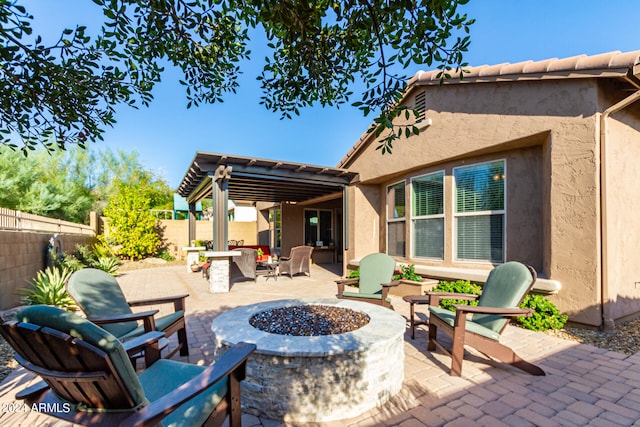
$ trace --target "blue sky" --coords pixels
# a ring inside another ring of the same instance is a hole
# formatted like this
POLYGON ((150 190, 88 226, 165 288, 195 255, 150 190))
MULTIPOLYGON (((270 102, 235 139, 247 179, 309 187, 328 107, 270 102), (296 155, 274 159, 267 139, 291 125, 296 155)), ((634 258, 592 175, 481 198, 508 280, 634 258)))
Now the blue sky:
MULTIPOLYGON (((345 105, 339 109, 315 107, 304 110, 291 120, 280 120, 279 114, 267 111, 259 104, 260 90, 255 78, 261 70, 263 54, 258 46, 252 46, 254 61, 243 66, 244 73, 238 93, 227 95, 224 103, 187 109, 184 88, 178 84, 179 75, 173 70, 167 70, 164 80, 154 91, 155 100, 150 107, 137 110, 122 106, 118 108, 115 127, 106 131, 105 141, 92 145, 92 151, 108 145, 112 149, 137 150, 144 166, 162 175, 173 188, 177 187, 197 151, 217 152, 331 166, 335 166, 368 127, 375 116, 364 117, 356 108, 345 105)), ((471 65, 493 64, 567 57, 582 54, 590 55, 618 50, 625 52, 640 49, 640 25, 636 22, 640 12, 640 0, 472 0, 462 9, 478 21, 471 27, 471 46, 464 59, 471 65)), ((24 4, 36 18, 34 31, 78 24, 91 25, 92 20, 84 8, 93 4, 88 0, 25 0, 24 4)), ((421 68, 407 70, 411 76, 421 68)))

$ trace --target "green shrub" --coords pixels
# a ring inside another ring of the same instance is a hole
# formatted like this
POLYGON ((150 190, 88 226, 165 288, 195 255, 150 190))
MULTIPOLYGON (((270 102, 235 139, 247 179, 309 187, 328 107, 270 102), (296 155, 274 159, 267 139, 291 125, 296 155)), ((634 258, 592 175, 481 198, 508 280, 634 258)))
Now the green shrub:
POLYGON ((108 257, 102 257, 98 258, 96 262, 92 266, 96 268, 106 272, 114 276, 117 276, 117 271, 119 267, 120 263, 119 259, 110 256, 108 257))
POLYGON ((528 294, 525 298, 520 306, 522 308, 534 309, 532 316, 528 317, 517 317, 516 321, 524 328, 536 331, 545 331, 551 329, 559 329, 563 328, 568 318, 567 314, 561 314, 557 307, 550 301, 545 298, 541 295, 528 294))
POLYGON ((61 263, 55 264, 62 268, 66 268, 72 271, 77 271, 81 269, 86 268, 86 264, 85 264, 73 255, 67 254, 62 258, 61 263))
POLYGON ((166 249, 164 249, 158 253, 158 257, 166 261, 171 261, 175 260, 175 257, 170 254, 166 249))
POLYGON ((347 276, 347 278, 359 278, 360 276, 360 271, 359 266, 358 268, 351 270, 349 270, 349 272, 347 276))
POLYGON ((77 306, 66 291, 65 284, 73 270, 66 268, 58 268, 54 267, 38 272, 35 279, 30 282, 31 288, 24 288, 19 291, 24 305, 37 305, 42 304, 56 306, 69 311, 77 310, 77 306))
MULTIPOLYGON (((467 280, 459 280, 455 281, 442 281, 432 290, 436 292, 448 292, 469 294, 480 295, 482 290, 480 286, 467 280)), ((453 304, 477 306, 477 300, 442 299, 440 302, 440 307, 447 309, 451 311, 455 311, 453 304)))
POLYGON ((415 267, 414 263, 409 265, 402 265, 399 271, 397 271, 393 277, 394 280, 398 280, 403 279, 414 281, 422 281, 422 276, 415 273, 415 267))

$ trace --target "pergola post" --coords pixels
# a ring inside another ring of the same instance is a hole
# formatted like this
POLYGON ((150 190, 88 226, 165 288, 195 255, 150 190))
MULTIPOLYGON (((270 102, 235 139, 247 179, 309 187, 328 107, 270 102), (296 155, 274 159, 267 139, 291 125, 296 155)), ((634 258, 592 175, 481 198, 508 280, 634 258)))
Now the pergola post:
POLYGON ((231 177, 232 167, 230 166, 220 165, 215 171, 212 180, 213 224, 213 238, 215 251, 226 251, 228 248, 228 182, 231 177))
POLYGON ((193 241, 195 240, 196 236, 196 202, 192 202, 188 204, 188 241, 187 246, 190 246, 193 241))

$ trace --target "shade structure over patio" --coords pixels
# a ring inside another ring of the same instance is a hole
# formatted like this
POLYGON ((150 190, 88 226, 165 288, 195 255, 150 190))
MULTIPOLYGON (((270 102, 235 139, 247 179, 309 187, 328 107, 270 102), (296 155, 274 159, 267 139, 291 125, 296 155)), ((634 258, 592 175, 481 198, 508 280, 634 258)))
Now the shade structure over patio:
MULTIPOLYGON (((193 240, 195 233, 195 203, 205 198, 212 197, 214 212, 214 250, 227 250, 227 200, 262 201, 278 203, 283 202, 301 202, 343 192, 357 175, 357 173, 344 169, 274 160, 215 153, 197 152, 178 189, 178 194, 186 198, 190 210, 189 241, 193 240)), ((347 213, 347 198, 343 196, 344 209, 347 213)))

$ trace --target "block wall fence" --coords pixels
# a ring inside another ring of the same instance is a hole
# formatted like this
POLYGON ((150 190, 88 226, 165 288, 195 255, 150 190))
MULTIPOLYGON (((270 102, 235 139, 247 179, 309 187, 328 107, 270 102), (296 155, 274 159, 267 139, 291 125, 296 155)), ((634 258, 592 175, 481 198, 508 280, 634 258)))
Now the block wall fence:
MULTIPOLYGON (((46 267, 46 254, 49 240, 54 233, 48 232, 20 231, 12 231, 0 230, 0 310, 5 310, 20 305, 20 299, 16 292, 21 288, 26 287, 29 281, 36 277, 36 273, 46 267)), ((75 250, 75 244, 85 244, 90 245, 95 244, 96 240, 95 236, 74 234, 57 234, 63 252, 75 250)))

